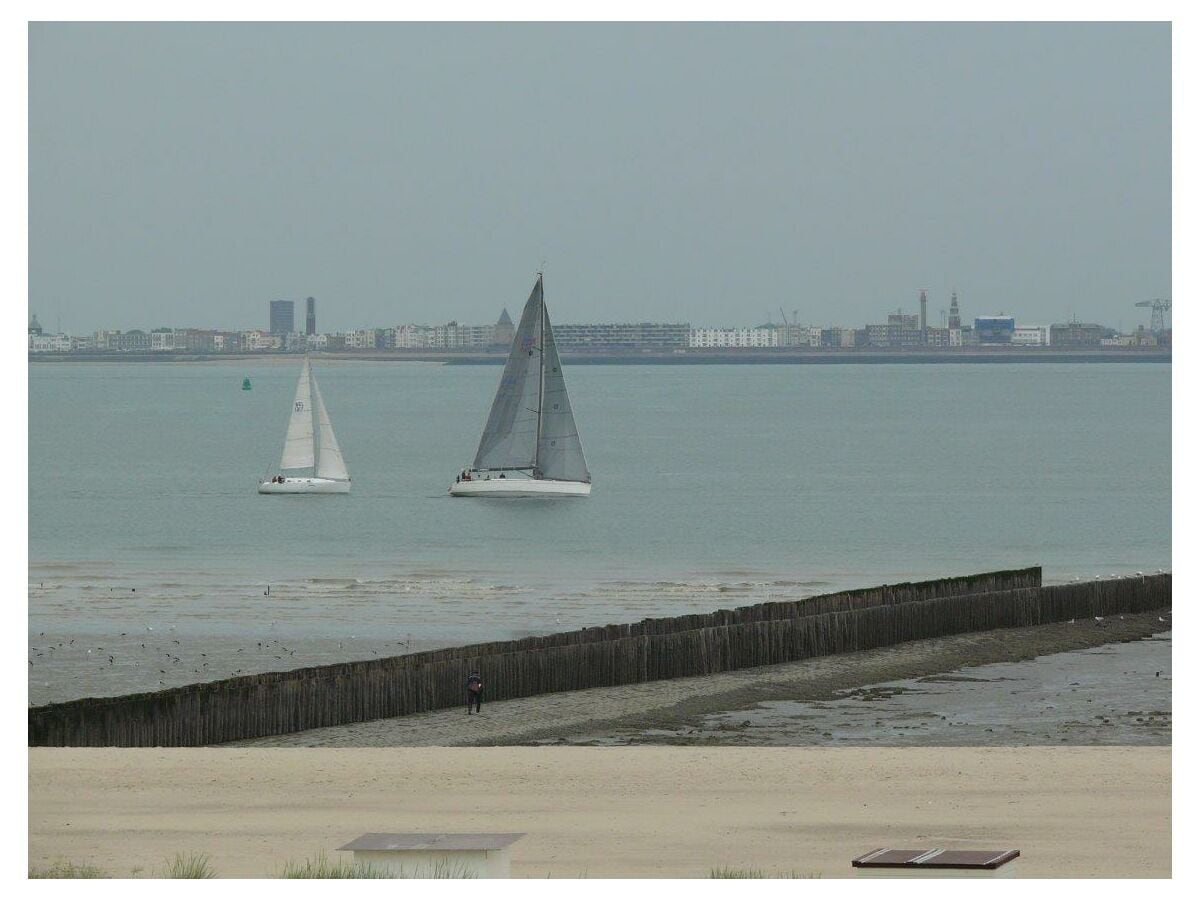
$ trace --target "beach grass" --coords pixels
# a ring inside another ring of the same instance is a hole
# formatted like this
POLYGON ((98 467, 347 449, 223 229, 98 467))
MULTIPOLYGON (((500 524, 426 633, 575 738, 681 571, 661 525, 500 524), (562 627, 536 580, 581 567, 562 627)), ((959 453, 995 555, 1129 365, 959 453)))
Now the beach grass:
POLYGON ((369 863, 357 863, 339 860, 332 860, 322 851, 313 858, 298 862, 291 860, 285 863, 281 877, 285 879, 368 879, 397 877, 386 868, 369 863))
POLYGON ((186 855, 182 853, 176 853, 175 857, 167 862, 167 871, 165 877, 173 879, 208 879, 217 878, 216 873, 211 864, 208 854, 204 853, 191 853, 186 855))
POLYGON ((795 870, 784 872, 770 872, 761 869, 743 868, 725 867, 710 868, 709 879, 800 879, 819 878, 821 874, 812 872, 802 872, 795 870))
POLYGON ((402 868, 397 869, 368 862, 354 862, 339 860, 330 860, 322 850, 312 859, 306 858, 303 862, 289 861, 285 864, 281 877, 287 879, 389 879, 400 878, 423 879, 472 879, 476 877, 473 870, 463 864, 439 859, 430 867, 416 867, 410 872, 402 868))
POLYGON ((32 879, 99 879, 110 878, 109 874, 97 866, 86 863, 76 863, 68 861, 58 861, 47 866, 41 867, 30 867, 28 877, 32 879))

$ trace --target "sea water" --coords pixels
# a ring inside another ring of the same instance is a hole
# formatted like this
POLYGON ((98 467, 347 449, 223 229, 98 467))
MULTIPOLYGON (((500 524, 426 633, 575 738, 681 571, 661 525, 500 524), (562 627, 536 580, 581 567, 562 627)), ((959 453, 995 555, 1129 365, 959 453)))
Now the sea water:
POLYGON ((500 375, 498 367, 317 359, 313 364, 354 484, 349 496, 261 496, 256 481, 276 471, 299 368, 298 359, 195 363, 31 364, 29 372, 30 701, 142 689, 248 672, 795 598, 842 588, 1038 564, 1051 582, 1170 568, 1170 364, 564 366, 595 490, 587 499, 453 499, 446 492, 456 473, 470 463, 500 375))

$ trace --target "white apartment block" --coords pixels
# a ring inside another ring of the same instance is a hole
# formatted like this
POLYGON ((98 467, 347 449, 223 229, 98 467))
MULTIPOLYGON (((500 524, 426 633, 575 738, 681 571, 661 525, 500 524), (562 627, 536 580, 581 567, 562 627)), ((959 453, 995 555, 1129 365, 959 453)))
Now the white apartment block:
POLYGON ((256 330, 241 332, 242 342, 243 347, 248 351, 276 350, 282 347, 281 335, 256 330))
POLYGON ((1028 346, 1049 346, 1049 326, 1027 326, 1025 327, 1015 327, 1011 340, 1011 345, 1028 346))
MULTIPOLYGON (((779 335, 775 328, 692 328, 689 333, 688 344, 689 348, 761 348, 778 346, 779 335)), ((817 340, 819 345, 820 337, 818 328, 817 340)))
POLYGON ((150 335, 151 342, 150 349, 153 352, 161 352, 172 351, 176 349, 175 335, 173 331, 152 331, 150 335))
POLYGON ((29 352, 68 352, 72 350, 72 340, 70 336, 65 334, 28 334, 29 352))
POLYGON ((433 347, 433 329, 429 326, 407 324, 393 327, 393 346, 397 349, 427 349, 433 347))
POLYGON ((376 329, 362 329, 348 332, 344 336, 345 341, 344 345, 347 350, 372 350, 376 349, 376 329))
POLYGON ((454 322, 434 326, 409 324, 396 326, 392 329, 395 349, 459 349, 488 347, 493 341, 495 329, 492 325, 462 325, 454 322))

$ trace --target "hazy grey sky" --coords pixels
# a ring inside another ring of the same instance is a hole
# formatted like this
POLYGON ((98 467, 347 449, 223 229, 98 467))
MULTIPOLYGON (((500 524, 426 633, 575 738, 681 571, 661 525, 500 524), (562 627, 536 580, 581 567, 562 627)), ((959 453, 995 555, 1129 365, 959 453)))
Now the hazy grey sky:
POLYGON ((266 327, 269 299, 317 296, 320 330, 448 320, 483 322, 521 306, 542 260, 553 321, 688 320, 695 324, 758 324, 783 307, 811 324, 880 322, 888 309, 915 311, 917 288, 929 288, 932 323, 958 286, 965 316, 1005 311, 1032 325, 1078 316, 1128 327, 1144 318, 1134 301, 1170 295, 1170 26, 1163 24, 704 24, 700 25, 150 24, 34 24, 30 30, 30 305, 45 325, 81 333, 104 327, 266 327))

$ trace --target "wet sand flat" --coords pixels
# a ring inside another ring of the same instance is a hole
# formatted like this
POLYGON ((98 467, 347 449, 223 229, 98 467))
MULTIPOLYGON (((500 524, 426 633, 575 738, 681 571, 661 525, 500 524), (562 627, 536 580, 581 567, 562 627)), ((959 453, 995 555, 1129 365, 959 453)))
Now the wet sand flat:
MULTIPOLYGON (((729 743, 827 743, 825 726, 810 740, 780 741, 763 730, 761 741, 702 727, 707 718, 767 703, 834 702, 846 691, 899 680, 943 675, 964 667, 1019 661, 1146 638, 1169 628, 1170 611, 1096 621, 1090 620, 984 632, 911 642, 875 650, 815 658, 781 665, 734 671, 715 675, 543 695, 497 702, 484 701, 483 716, 466 716, 465 707, 325 728, 240 742, 235 746, 322 747, 449 746, 486 746, 580 741, 590 743, 616 739, 663 743, 708 743, 712 736, 729 743)), ((1121 714, 1141 710, 1159 726, 1165 725, 1161 699, 1153 700, 1141 695, 1139 686, 1117 677, 1114 690, 1128 690, 1114 701, 1121 714)), ((1032 742, 979 729, 973 742, 953 736, 941 743, 1023 744, 1032 742)), ((1054 730, 1047 742, 1093 743, 1086 732, 1054 730)), ((1082 677, 1091 659, 1074 659, 1082 677)), ((1067 693, 1072 686, 1064 679, 1061 688, 1067 693)), ((1158 688, 1169 694, 1169 687, 1160 681, 1158 688)), ((1028 702, 1017 697, 1014 706, 1028 702)))
POLYGON ((1172 737, 1171 636, 1165 633, 1143 639, 1042 656, 1029 660, 968 666, 952 672, 841 690, 830 700, 777 700, 696 718, 673 728, 638 729, 636 725, 555 742, 590 745, 609 745, 642 743, 763 746, 784 745, 884 745, 889 746, 1170 745, 1172 737))
POLYGON ((1165 747, 893 748, 511 747, 507 748, 275 749, 34 749, 29 751, 30 865, 61 859, 93 863, 115 875, 150 874, 177 852, 207 852, 223 877, 277 874, 285 861, 333 849, 366 831, 516 831, 529 835, 514 847, 513 874, 519 877, 705 877, 714 865, 850 877, 850 858, 878 846, 1020 848, 1019 876, 1170 876, 1170 749, 1165 747))

